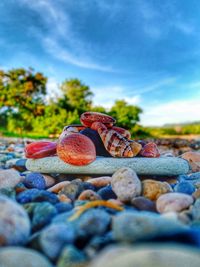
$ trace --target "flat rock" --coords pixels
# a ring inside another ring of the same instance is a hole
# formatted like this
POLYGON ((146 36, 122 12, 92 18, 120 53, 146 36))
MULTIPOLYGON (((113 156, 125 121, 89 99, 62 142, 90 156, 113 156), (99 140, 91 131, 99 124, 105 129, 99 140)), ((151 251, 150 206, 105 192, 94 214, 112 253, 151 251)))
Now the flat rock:
POLYGON ((161 175, 165 176, 185 174, 189 173, 189 165, 187 161, 183 159, 179 158, 172 157, 160 158, 118 158, 98 157, 95 161, 88 165, 82 166, 76 166, 65 163, 57 157, 45 157, 47 158, 35 159, 28 159, 26 163, 26 168, 31 171, 35 172, 50 173, 80 174, 91 174, 100 175, 98 174, 108 175, 112 174, 119 169, 123 167, 128 167, 134 170, 137 174, 144 175, 161 175))
POLYGON ((180 245, 170 244, 150 244, 151 245, 147 244, 136 247, 132 247, 124 246, 125 247, 114 246, 104 249, 92 262, 88 267, 100 267, 104 266, 109 267, 128 267, 132 266, 149 267, 155 266, 158 267, 175 267, 184 266, 196 267, 200 266, 200 261, 199 250, 192 247, 180 245))

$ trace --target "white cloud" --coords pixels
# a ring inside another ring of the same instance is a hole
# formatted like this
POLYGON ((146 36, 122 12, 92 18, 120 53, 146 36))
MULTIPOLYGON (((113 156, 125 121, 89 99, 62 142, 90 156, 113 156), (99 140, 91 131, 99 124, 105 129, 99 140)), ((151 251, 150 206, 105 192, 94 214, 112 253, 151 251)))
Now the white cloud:
POLYGON ((190 122, 200 120, 200 97, 199 99, 195 99, 183 100, 184 101, 178 100, 169 102, 155 106, 150 106, 146 109, 142 109, 144 110, 144 112, 141 116, 141 124, 147 126, 160 126, 167 123, 175 123, 190 122))
POLYGON ((92 88, 92 92, 94 93, 94 100, 93 98, 94 105, 100 105, 108 109, 110 109, 116 100, 120 100, 123 99, 129 104, 133 105, 137 105, 141 100, 140 94, 139 96, 138 94, 128 97, 127 96, 127 92, 126 88, 119 86, 112 86, 108 87, 104 86, 106 87, 100 87, 92 88))
POLYGON ((54 77, 50 77, 49 79, 48 77, 47 86, 47 95, 46 100, 49 101, 51 99, 55 99, 61 96, 62 94, 62 93, 59 88, 59 85, 57 81, 54 77))
POLYGON ((85 43, 83 41, 75 30, 71 19, 68 13, 68 10, 62 8, 62 4, 55 1, 39 0, 35 1, 27 0, 18 0, 22 3, 25 4, 35 12, 39 15, 45 26, 46 24, 48 31, 42 33, 37 29, 33 27, 29 29, 33 35, 40 40, 46 52, 47 52, 52 56, 60 60, 82 68, 94 69, 96 70, 108 72, 113 72, 112 68, 100 64, 95 61, 91 56, 91 52, 94 52, 94 48, 89 42, 85 43))
POLYGON ((58 59, 59 59, 62 61, 70 63, 77 66, 85 68, 98 70, 102 71, 111 72, 113 71, 112 68, 102 66, 91 61, 93 60, 89 59, 86 59, 81 56, 78 57, 72 54, 66 47, 64 48, 57 43, 57 42, 50 38, 47 38, 43 40, 46 50, 51 54, 58 59))

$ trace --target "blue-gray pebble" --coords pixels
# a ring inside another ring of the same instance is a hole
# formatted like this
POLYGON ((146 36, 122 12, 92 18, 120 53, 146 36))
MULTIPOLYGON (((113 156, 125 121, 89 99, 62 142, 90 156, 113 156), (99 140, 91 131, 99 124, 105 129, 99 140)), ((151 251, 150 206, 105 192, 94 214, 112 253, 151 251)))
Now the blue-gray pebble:
POLYGON ((46 185, 44 177, 39 173, 35 172, 27 174, 23 182, 26 187, 29 188, 36 188, 41 190, 46 188, 46 185))
POLYGON ((179 222, 174 220, 167 219, 157 214, 150 212, 137 212, 125 211, 120 213, 113 219, 113 223, 112 227, 113 231, 113 237, 118 241, 129 242, 133 242, 143 240, 148 240, 156 237, 162 235, 162 236, 166 234, 179 232, 186 228, 185 226, 179 222))
POLYGON ((26 212, 23 208, 23 207, 18 204, 7 197, 2 195, 0 195, 0 246, 9 245, 22 245, 26 243, 29 237, 30 231, 30 221, 28 216, 26 212))
POLYGON ((41 248, 45 255, 52 260, 55 260, 59 255, 64 245, 71 244, 73 243, 75 238, 75 234, 74 227, 70 224, 58 223, 60 224, 52 224, 47 227, 42 231, 39 239, 40 245, 41 248))
POLYGON ((195 192, 195 186, 191 183, 188 181, 183 181, 179 182, 174 188, 175 193, 176 192, 183 193, 190 195, 192 195, 193 192, 195 192))

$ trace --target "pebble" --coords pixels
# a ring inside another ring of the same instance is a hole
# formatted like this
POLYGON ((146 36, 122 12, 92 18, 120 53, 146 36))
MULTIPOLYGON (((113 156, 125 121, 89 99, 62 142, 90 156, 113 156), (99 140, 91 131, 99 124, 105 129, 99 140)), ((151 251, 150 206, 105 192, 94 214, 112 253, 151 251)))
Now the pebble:
POLYGON ((17 247, 9 247, 5 248, 1 248, 0 253, 0 266, 3 267, 13 267, 17 266, 24 267, 53 267, 49 260, 40 253, 35 250, 27 248, 17 247))
POLYGON ((80 166, 89 164, 95 160, 96 158, 96 152, 95 147, 92 141, 87 137, 83 135, 78 133, 74 133, 67 136, 61 140, 59 140, 57 147, 57 153, 59 158, 65 162, 72 165, 80 166))
POLYGON ((191 195, 195 192, 195 186, 191 183, 188 181, 183 181, 179 183, 174 187, 174 191, 177 192, 186 194, 191 195))
POLYGON ((107 185, 109 186, 106 186, 102 188, 97 191, 98 194, 103 200, 116 199, 117 197, 115 193, 112 189, 111 185, 107 185))
POLYGON ((23 182, 26 187, 29 188, 34 188, 41 189, 41 190, 46 188, 46 185, 44 177, 39 173, 33 172, 34 173, 27 174, 23 182))
POLYGON ((58 183, 48 189, 49 192, 57 193, 61 190, 66 186, 70 184, 70 182, 68 181, 65 181, 58 183))
POLYGON ((0 246, 2 246, 9 245, 7 246, 16 245, 22 245, 26 243, 29 237, 30 231, 30 222, 27 214, 24 209, 20 205, 6 197, 7 196, 0 195, 0 246))
POLYGON ((13 169, 9 169, 7 170, 0 170, 0 188, 4 188, 8 187, 13 188, 20 182, 24 179, 22 178, 24 177, 20 176, 19 172, 13 169))
POLYGON ((96 187, 103 187, 108 185, 111 184, 111 179, 113 179, 109 176, 104 176, 102 177, 95 178, 91 179, 88 179, 87 182, 90 183, 96 187))
POLYGON ((113 219, 112 227, 113 231, 113 236, 117 241, 126 242, 132 242, 144 240, 149 240, 156 237, 166 235, 170 233, 180 232, 185 226, 178 221, 171 220, 164 218, 158 214, 155 214, 151 212, 139 212, 125 211, 118 214, 113 219))
POLYGON ((163 213, 173 211, 178 212, 188 208, 193 202, 194 200, 192 196, 186 194, 180 193, 168 193, 163 195, 162 195, 157 199, 156 204, 156 205, 158 212, 163 213))
POLYGON ((120 168, 127 167, 132 169, 139 175, 149 175, 170 176, 174 176, 182 174, 187 174, 189 170, 189 165, 187 161, 177 157, 155 158, 140 158, 142 157, 127 158, 97 157, 95 161, 90 164, 83 166, 75 166, 64 162, 57 157, 46 157, 48 158, 36 159, 38 160, 27 159, 26 166, 28 170, 35 172, 50 173, 70 174, 71 175, 75 174, 84 175, 111 175, 120 168))
POLYGON ((18 202, 22 204, 30 202, 36 202, 47 201, 53 204, 55 204, 59 201, 57 195, 53 193, 49 192, 45 190, 39 190, 35 188, 33 189, 26 190, 18 194, 16 198, 18 202))
POLYGON ((197 199, 194 204, 192 208, 192 215, 194 220, 200 222, 200 199, 197 199))
POLYGON ((60 202, 60 203, 55 204, 55 207, 58 213, 61 213, 72 210, 73 206, 69 203, 64 202, 60 202))
POLYGON ((77 179, 75 180, 74 180, 68 184, 67 184, 59 191, 59 195, 63 194, 65 195, 72 200, 75 200, 76 199, 83 189, 81 180, 77 179))
POLYGON ((200 188, 198 188, 192 195, 194 199, 196 199, 200 198, 200 188))
POLYGON ((200 172, 200 154, 199 152, 195 152, 189 151, 190 152, 185 152, 185 153, 181 155, 181 159, 182 158, 188 161, 190 165, 192 172, 200 172))
POLYGON ((113 246, 105 250, 93 260, 89 267, 100 267, 104 266, 109 267, 128 267, 132 266, 145 267, 150 267, 154 266, 159 267, 177 267, 181 266, 188 267, 200 267, 200 261, 199 250, 192 247, 176 244, 143 244, 138 247, 124 246, 113 246))
POLYGON ((160 196, 166 193, 171 192, 172 192, 172 189, 170 185, 166 182, 162 182, 154 180, 149 179, 142 181, 142 195, 147 198, 153 201, 157 200, 159 196, 160 196))
POLYGON ((88 237, 104 234, 107 229, 111 221, 111 218, 109 214, 105 211, 101 209, 90 209, 85 212, 85 213, 81 215, 81 217, 76 220, 77 230, 79 236, 82 237, 88 237))
POLYGON ((35 159, 52 156, 56 154, 57 143, 55 142, 43 141, 39 141, 37 142, 33 142, 29 144, 25 147, 25 154, 26 158, 30 158, 35 159))
POLYGON ((82 251, 81 251, 74 246, 72 245, 68 245, 64 247, 61 254, 59 258, 56 266, 59 267, 83 267, 86 260, 86 258, 82 251))
POLYGON ((145 144, 141 151, 140 151, 139 155, 143 156, 144 157, 152 158, 156 158, 160 156, 160 154, 158 148, 156 144, 152 142, 145 144))
POLYGON ((42 174, 45 180, 46 188, 52 187, 56 182, 55 178, 52 177, 52 176, 44 174, 42 174))
POLYGON ((40 203, 36 203, 38 204, 34 207, 34 209, 32 217, 32 230, 35 231, 40 229, 49 224, 53 218, 54 217, 57 215, 57 209, 53 205, 48 202, 44 202, 40 203))
POLYGON ((99 195, 95 192, 91 190, 88 190, 90 189, 84 191, 79 195, 78 200, 85 200, 90 201, 99 200, 101 199, 100 195, 99 195))
POLYGON ((140 196, 142 197, 136 197, 131 200, 131 204, 136 208, 140 210, 155 212, 156 212, 156 207, 155 202, 154 202, 147 198, 140 196))
POLYGON ((132 198, 140 195, 141 193, 141 183, 135 171, 129 168, 121 168, 113 174, 111 182, 112 188, 112 189, 120 200, 124 202, 132 201, 131 200, 132 198))
POLYGON ((75 238, 75 232, 73 226, 69 224, 68 225, 61 223, 57 224, 52 224, 44 229, 40 234, 39 243, 41 249, 48 258, 52 260, 56 260, 62 250, 63 246, 67 244, 71 244, 74 242, 75 238))

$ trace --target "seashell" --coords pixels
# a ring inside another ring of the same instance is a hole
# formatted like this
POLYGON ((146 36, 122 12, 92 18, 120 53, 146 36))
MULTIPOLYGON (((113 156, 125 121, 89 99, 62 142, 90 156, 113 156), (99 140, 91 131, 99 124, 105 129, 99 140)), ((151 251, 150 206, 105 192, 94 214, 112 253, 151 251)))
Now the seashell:
POLYGON ((91 127, 92 129, 97 131, 99 134, 107 151, 114 157, 133 157, 137 155, 140 151, 141 149, 141 145, 131 140, 130 141, 117 132, 111 129, 108 130, 106 126, 100 122, 94 122, 91 127))
POLYGON ((102 113, 96 112, 86 112, 82 114, 80 118, 81 123, 86 127, 90 127, 94 122, 100 122, 106 125, 106 127, 110 128, 111 127, 115 124, 116 120, 112 117, 108 115, 102 113))
POLYGON ((35 159, 40 158, 51 156, 57 155, 56 154, 57 143, 56 142, 42 141, 38 141, 40 142, 35 142, 28 144, 25 148, 25 154, 26 158, 31 158, 35 159))
POLYGON ((127 130, 123 128, 115 126, 114 127, 113 125, 112 130, 114 130, 120 134, 124 137, 126 137, 128 139, 132 138, 131 137, 131 133, 127 130))
POLYGON ((71 134, 75 133, 79 133, 80 131, 85 129, 86 128, 82 125, 74 124, 70 125, 64 127, 62 132, 60 136, 59 135, 59 139, 62 139, 71 134))
POLYGON ((158 148, 156 144, 152 142, 148 143, 142 148, 142 149, 140 153, 141 156, 146 157, 150 157, 155 158, 160 156, 160 154, 158 148))
POLYGON ((95 147, 92 141, 87 137, 81 134, 77 133, 73 133, 59 140, 57 147, 57 153, 59 158, 65 162, 70 164, 79 166, 84 165, 86 165, 92 162, 96 159, 96 154, 95 147))

